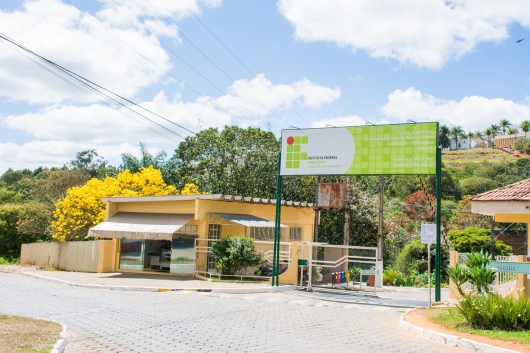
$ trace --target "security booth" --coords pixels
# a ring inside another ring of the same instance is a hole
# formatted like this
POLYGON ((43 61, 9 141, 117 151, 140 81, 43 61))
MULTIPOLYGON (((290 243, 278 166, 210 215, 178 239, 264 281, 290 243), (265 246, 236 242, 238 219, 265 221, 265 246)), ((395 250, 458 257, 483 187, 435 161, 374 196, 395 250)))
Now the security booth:
MULTIPOLYGON (((229 236, 244 235, 253 239, 255 249, 263 254, 264 263, 272 262, 274 231, 275 200, 226 195, 199 195, 181 195, 134 197, 115 197, 102 199, 106 204, 107 219, 90 230, 88 235, 95 238, 116 239, 117 245, 114 271, 138 271, 159 272, 180 275, 209 275, 217 272, 216 264, 211 255, 211 248, 213 243, 229 236)), ((286 269, 291 261, 292 241, 309 241, 313 238, 314 219, 313 204, 281 200, 282 218, 282 236, 281 247, 283 263, 286 269)))

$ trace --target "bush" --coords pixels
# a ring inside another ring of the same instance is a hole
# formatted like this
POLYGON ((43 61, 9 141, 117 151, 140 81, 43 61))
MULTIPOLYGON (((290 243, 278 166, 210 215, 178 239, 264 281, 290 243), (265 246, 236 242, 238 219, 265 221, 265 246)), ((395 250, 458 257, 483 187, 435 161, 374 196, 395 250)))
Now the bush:
POLYGON ((494 181, 488 178, 480 177, 470 177, 460 181, 460 185, 463 195, 473 195, 485 192, 491 190, 495 189, 497 186, 494 181))
MULTIPOLYGON (((453 230, 448 232, 448 237, 452 246, 457 252, 462 253, 480 252, 481 251, 486 252, 491 249, 491 238, 490 231, 486 229, 474 227, 469 227, 463 230, 453 230)), ((505 256, 511 254, 512 250, 512 247, 499 240, 495 240, 495 255, 505 256)))
MULTIPOLYGON (((394 270, 407 274, 411 273, 411 271, 415 271, 418 273, 424 273, 428 267, 427 261, 428 257, 427 248, 426 244, 422 244, 419 238, 409 243, 401 250, 396 259, 394 270)), ((448 265, 448 252, 446 248, 442 246, 442 268, 446 268, 448 265)), ((431 251, 431 268, 435 269, 434 251, 431 251)))
POLYGON ((528 143, 524 145, 524 149, 523 152, 527 154, 530 154, 530 142, 528 142, 528 143))
POLYGON ((232 275, 246 267, 256 266, 262 263, 261 254, 257 253, 254 247, 252 239, 245 236, 235 236, 225 238, 213 243, 212 248, 212 255, 221 273, 232 275))
POLYGON ((384 270, 383 277, 383 284, 386 285, 393 285, 395 280, 397 277, 399 273, 400 272, 390 269, 386 269, 388 270, 384 270))
POLYGON ((514 150, 521 151, 519 152, 524 152, 525 148, 525 147, 530 141, 528 138, 524 137, 525 138, 519 138, 515 140, 514 145, 514 150))
POLYGON ((463 297, 460 301, 457 307, 460 312, 465 318, 469 324, 476 328, 509 330, 513 331, 526 330, 530 330, 530 299, 523 295, 518 298, 510 297, 504 298, 496 294, 490 293, 488 294, 475 294, 463 297))

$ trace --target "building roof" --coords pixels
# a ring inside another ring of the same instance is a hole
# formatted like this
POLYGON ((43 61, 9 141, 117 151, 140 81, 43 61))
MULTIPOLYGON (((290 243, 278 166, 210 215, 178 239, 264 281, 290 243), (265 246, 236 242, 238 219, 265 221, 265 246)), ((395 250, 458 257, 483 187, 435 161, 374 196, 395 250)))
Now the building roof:
POLYGON ((470 200, 474 201, 530 201, 530 178, 522 181, 512 184, 477 195, 470 200))
MULTIPOLYGON (((192 195, 178 195, 156 196, 125 197, 116 197, 102 198, 101 200, 105 202, 149 202, 172 201, 190 201, 199 199, 200 200, 207 200, 231 202, 238 202, 243 203, 276 205, 276 200, 274 199, 256 198, 239 196, 216 194, 194 194, 192 195)), ((291 201, 281 200, 281 206, 304 207, 313 208, 315 204, 311 203, 291 201)))

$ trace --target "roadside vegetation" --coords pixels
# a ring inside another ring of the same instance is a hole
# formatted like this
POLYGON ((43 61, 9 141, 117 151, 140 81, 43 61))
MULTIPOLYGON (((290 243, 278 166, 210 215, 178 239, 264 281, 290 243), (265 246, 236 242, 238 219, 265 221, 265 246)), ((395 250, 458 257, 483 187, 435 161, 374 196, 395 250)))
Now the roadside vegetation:
MULTIPOLYGON (((236 126, 227 126, 222 130, 210 128, 189 137, 179 144, 171 156, 163 152, 153 153, 140 142, 141 157, 123 154, 120 166, 112 166, 94 150, 80 151, 76 158, 65 165, 49 169, 40 167, 34 170, 8 170, 0 177, 0 256, 9 262, 20 257, 20 244, 41 241, 84 241, 89 228, 103 220, 104 214, 100 197, 112 196, 153 195, 199 193, 239 195, 274 199, 276 191, 276 168, 280 142, 273 133, 255 128, 242 129, 236 126)), ((447 265, 449 249, 470 249, 477 246, 460 242, 457 232, 463 232, 483 245, 491 226, 489 217, 471 213, 469 200, 473 195, 529 178, 530 174, 530 159, 517 157, 491 148, 494 135, 474 133, 472 139, 476 148, 466 151, 447 150, 447 143, 456 138, 461 142, 465 132, 441 126, 440 141, 446 149, 442 156, 442 221, 443 227, 442 262, 447 265)), ((427 278, 427 248, 419 242, 420 223, 434 223, 436 211, 435 176, 420 176, 412 175, 387 177, 385 186, 384 243, 385 282, 394 285, 424 285, 427 278)), ((378 227, 378 198, 380 177, 375 176, 353 176, 350 194, 350 241, 352 245, 376 246, 378 227)), ((313 203, 316 196, 316 176, 284 177, 283 199, 313 203)), ((319 241, 331 244, 342 244, 345 212, 322 211, 320 215, 319 241)), ((498 246, 500 254, 523 249, 526 228, 514 223, 506 233, 520 240, 514 248, 498 246)), ((494 223, 495 234, 504 233, 508 224, 494 223)), ((320 181, 345 182, 345 177, 323 177, 320 181)), ((496 133, 501 134, 503 130, 499 127, 496 133)), ((506 125, 504 133, 510 133, 506 125)))
POLYGON ((23 317, 0 314, 0 352, 19 353, 46 353, 50 352, 54 345, 60 338, 60 334, 62 330, 62 326, 58 323, 42 320, 23 317))

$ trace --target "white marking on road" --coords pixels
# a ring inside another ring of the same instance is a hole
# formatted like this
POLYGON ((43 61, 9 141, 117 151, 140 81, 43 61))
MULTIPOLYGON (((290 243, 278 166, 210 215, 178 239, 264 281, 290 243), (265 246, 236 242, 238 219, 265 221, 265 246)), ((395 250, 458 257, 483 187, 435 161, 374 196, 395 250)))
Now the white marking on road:
POLYGON ((295 300, 293 301, 292 301, 288 304, 298 305, 302 305, 308 301, 306 300, 295 300))

